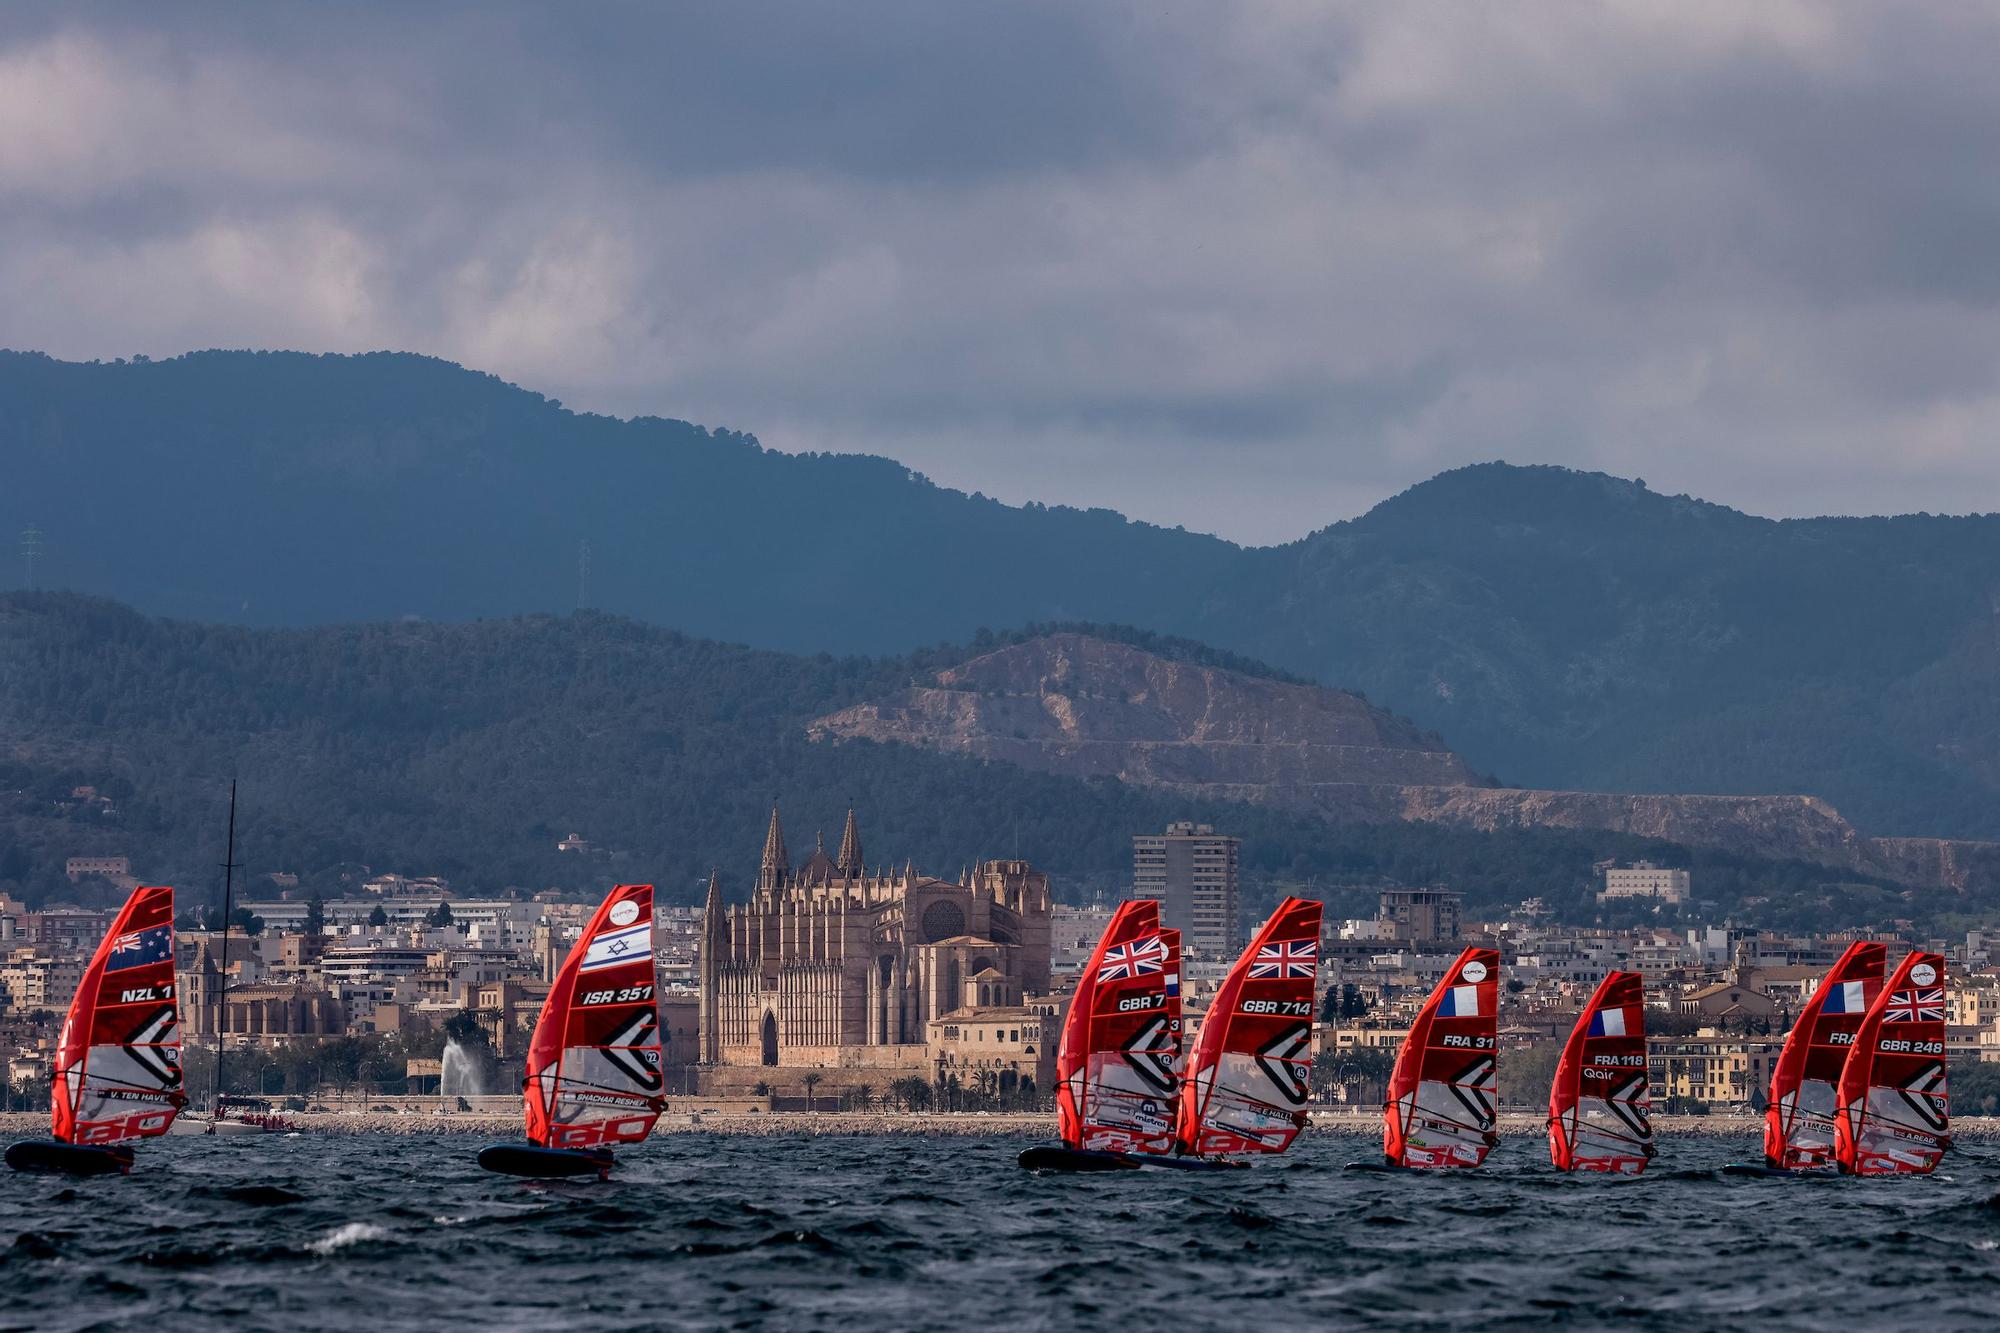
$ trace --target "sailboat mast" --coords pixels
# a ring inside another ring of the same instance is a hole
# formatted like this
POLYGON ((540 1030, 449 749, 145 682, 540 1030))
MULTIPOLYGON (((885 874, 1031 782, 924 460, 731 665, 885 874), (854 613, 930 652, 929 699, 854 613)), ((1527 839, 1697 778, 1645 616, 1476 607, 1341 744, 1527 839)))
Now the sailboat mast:
POLYGON ((224 1061, 226 1053, 227 1000, 229 985, 229 944, 233 913, 234 828, 236 814, 237 782, 232 778, 225 860, 225 884, 219 991, 217 1007, 217 1052, 215 1066, 215 1086, 210 1115, 219 1118, 222 1106, 224 1061))

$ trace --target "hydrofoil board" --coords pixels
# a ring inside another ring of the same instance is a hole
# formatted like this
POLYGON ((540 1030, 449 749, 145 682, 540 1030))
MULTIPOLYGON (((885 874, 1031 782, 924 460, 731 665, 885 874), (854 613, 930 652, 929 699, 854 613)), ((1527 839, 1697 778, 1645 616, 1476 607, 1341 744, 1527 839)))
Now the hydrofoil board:
POLYGON ((48 1139, 17 1141, 5 1150, 5 1163, 16 1171, 91 1176, 128 1173, 135 1159, 130 1147, 81 1145, 48 1139))
POLYGON ((530 1178, 569 1178, 594 1175, 601 1180, 608 1179, 615 1160, 610 1150, 548 1148, 530 1144, 496 1144, 482 1149, 477 1158, 479 1166, 492 1172, 530 1178))

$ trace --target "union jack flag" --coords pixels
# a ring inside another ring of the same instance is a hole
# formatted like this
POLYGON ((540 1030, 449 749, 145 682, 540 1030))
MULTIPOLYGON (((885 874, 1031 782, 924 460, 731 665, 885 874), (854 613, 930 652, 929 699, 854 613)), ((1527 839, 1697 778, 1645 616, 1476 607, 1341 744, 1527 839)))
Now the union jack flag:
POLYGON ((1890 996, 1885 1013, 1885 1022, 1941 1021, 1945 1019, 1945 991, 1941 988, 1897 991, 1890 996))
POLYGON ((1251 979, 1313 979, 1316 975, 1317 940, 1282 942, 1260 946, 1249 973, 1251 979))
POLYGON ((1099 976, 1101 982, 1115 981, 1137 976, 1162 973, 1167 951, 1161 938, 1156 935, 1134 941, 1128 944, 1113 946, 1105 950, 1099 976))

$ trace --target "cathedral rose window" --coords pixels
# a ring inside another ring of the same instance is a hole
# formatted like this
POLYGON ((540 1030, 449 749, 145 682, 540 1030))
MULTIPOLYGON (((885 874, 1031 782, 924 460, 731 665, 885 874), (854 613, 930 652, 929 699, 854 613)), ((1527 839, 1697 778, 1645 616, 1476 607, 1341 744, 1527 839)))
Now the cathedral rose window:
POLYGON ((921 920, 922 930, 926 941, 933 944, 965 933, 965 917, 962 909, 956 902, 941 899, 931 903, 924 909, 921 920))

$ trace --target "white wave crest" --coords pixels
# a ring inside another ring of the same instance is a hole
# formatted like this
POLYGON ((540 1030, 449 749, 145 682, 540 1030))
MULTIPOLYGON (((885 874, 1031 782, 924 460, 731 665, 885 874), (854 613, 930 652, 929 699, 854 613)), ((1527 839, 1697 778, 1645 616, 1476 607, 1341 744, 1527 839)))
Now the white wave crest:
POLYGON ((385 1229, 375 1224, 362 1222, 350 1222, 337 1228, 313 1243, 308 1247, 311 1252, 323 1255, 331 1254, 353 1245, 386 1238, 388 1234, 385 1229))

